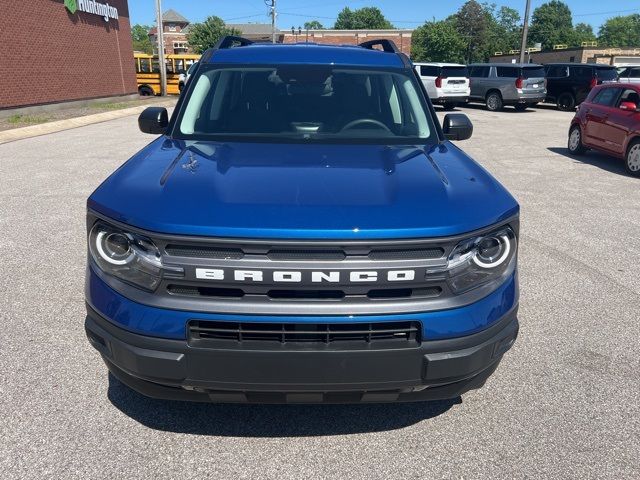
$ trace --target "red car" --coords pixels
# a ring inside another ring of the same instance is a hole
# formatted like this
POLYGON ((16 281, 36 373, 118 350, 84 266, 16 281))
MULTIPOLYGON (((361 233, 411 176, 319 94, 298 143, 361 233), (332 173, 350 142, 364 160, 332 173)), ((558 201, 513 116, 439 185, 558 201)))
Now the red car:
POLYGON ((626 169, 629 174, 640 177, 640 85, 613 83, 598 86, 592 89, 587 98, 578 108, 569 130, 568 149, 573 154, 583 154, 589 149, 594 149, 624 160, 626 169))

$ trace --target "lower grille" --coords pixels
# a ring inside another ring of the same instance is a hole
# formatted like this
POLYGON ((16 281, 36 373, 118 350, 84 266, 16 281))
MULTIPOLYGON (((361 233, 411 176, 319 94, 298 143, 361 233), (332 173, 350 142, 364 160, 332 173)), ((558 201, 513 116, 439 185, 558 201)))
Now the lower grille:
POLYGON ((192 320, 188 325, 188 336, 190 344, 197 347, 244 348, 266 348, 270 345, 275 348, 290 347, 306 347, 326 349, 355 348, 410 348, 419 346, 421 341, 421 326, 419 322, 342 323, 271 323, 249 322, 227 322, 192 320))

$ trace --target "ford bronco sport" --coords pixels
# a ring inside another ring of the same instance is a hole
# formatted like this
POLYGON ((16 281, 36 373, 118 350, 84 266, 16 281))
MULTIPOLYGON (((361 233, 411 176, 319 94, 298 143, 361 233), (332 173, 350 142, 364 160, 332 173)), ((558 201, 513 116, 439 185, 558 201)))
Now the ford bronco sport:
POLYGON ((519 206, 510 194, 486 171, 450 141, 469 138, 473 126, 463 114, 448 114, 441 125, 410 60, 385 39, 353 46, 255 44, 239 37, 226 37, 204 54, 193 78, 187 84, 170 119, 165 109, 151 106, 138 117, 141 131, 160 135, 104 181, 87 201, 88 261, 86 284, 86 334, 115 377, 136 391, 155 398, 221 402, 301 403, 381 402, 454 398, 484 384, 516 339, 518 298, 517 257, 519 206))

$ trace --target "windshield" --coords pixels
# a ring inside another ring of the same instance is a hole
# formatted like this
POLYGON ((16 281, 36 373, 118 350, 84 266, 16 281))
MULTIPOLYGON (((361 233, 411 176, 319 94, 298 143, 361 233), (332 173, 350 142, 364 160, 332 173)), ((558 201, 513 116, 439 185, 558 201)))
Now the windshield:
POLYGON ((618 76, 617 70, 614 68, 597 68, 596 70, 598 79, 603 80, 616 80, 618 76))
POLYGON ((524 79, 539 78, 544 78, 545 76, 545 72, 543 67, 524 67, 522 70, 522 75, 524 79))
POLYGON ((177 121, 176 137, 187 139, 232 139, 282 141, 288 140, 331 142, 355 141, 361 143, 435 143, 438 138, 414 77, 402 71, 377 69, 373 70, 326 66, 302 65, 287 65, 274 67, 227 66, 223 67, 209 66, 201 69, 194 79, 196 83, 177 121))
POLYGON ((468 77, 469 75, 468 70, 466 66, 443 66, 441 72, 441 76, 446 78, 449 77, 468 77))

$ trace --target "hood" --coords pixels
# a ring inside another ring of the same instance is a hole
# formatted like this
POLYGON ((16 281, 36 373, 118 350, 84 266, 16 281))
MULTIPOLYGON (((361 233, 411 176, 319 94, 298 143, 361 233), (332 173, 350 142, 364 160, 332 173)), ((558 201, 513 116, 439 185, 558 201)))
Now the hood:
POLYGON ((150 231, 188 235, 244 238, 323 239, 421 238, 460 234, 484 227, 505 219, 519 212, 517 202, 493 177, 449 141, 429 148, 411 146, 291 144, 188 142, 161 138, 149 145, 112 174, 89 198, 88 207, 115 220, 150 231))

